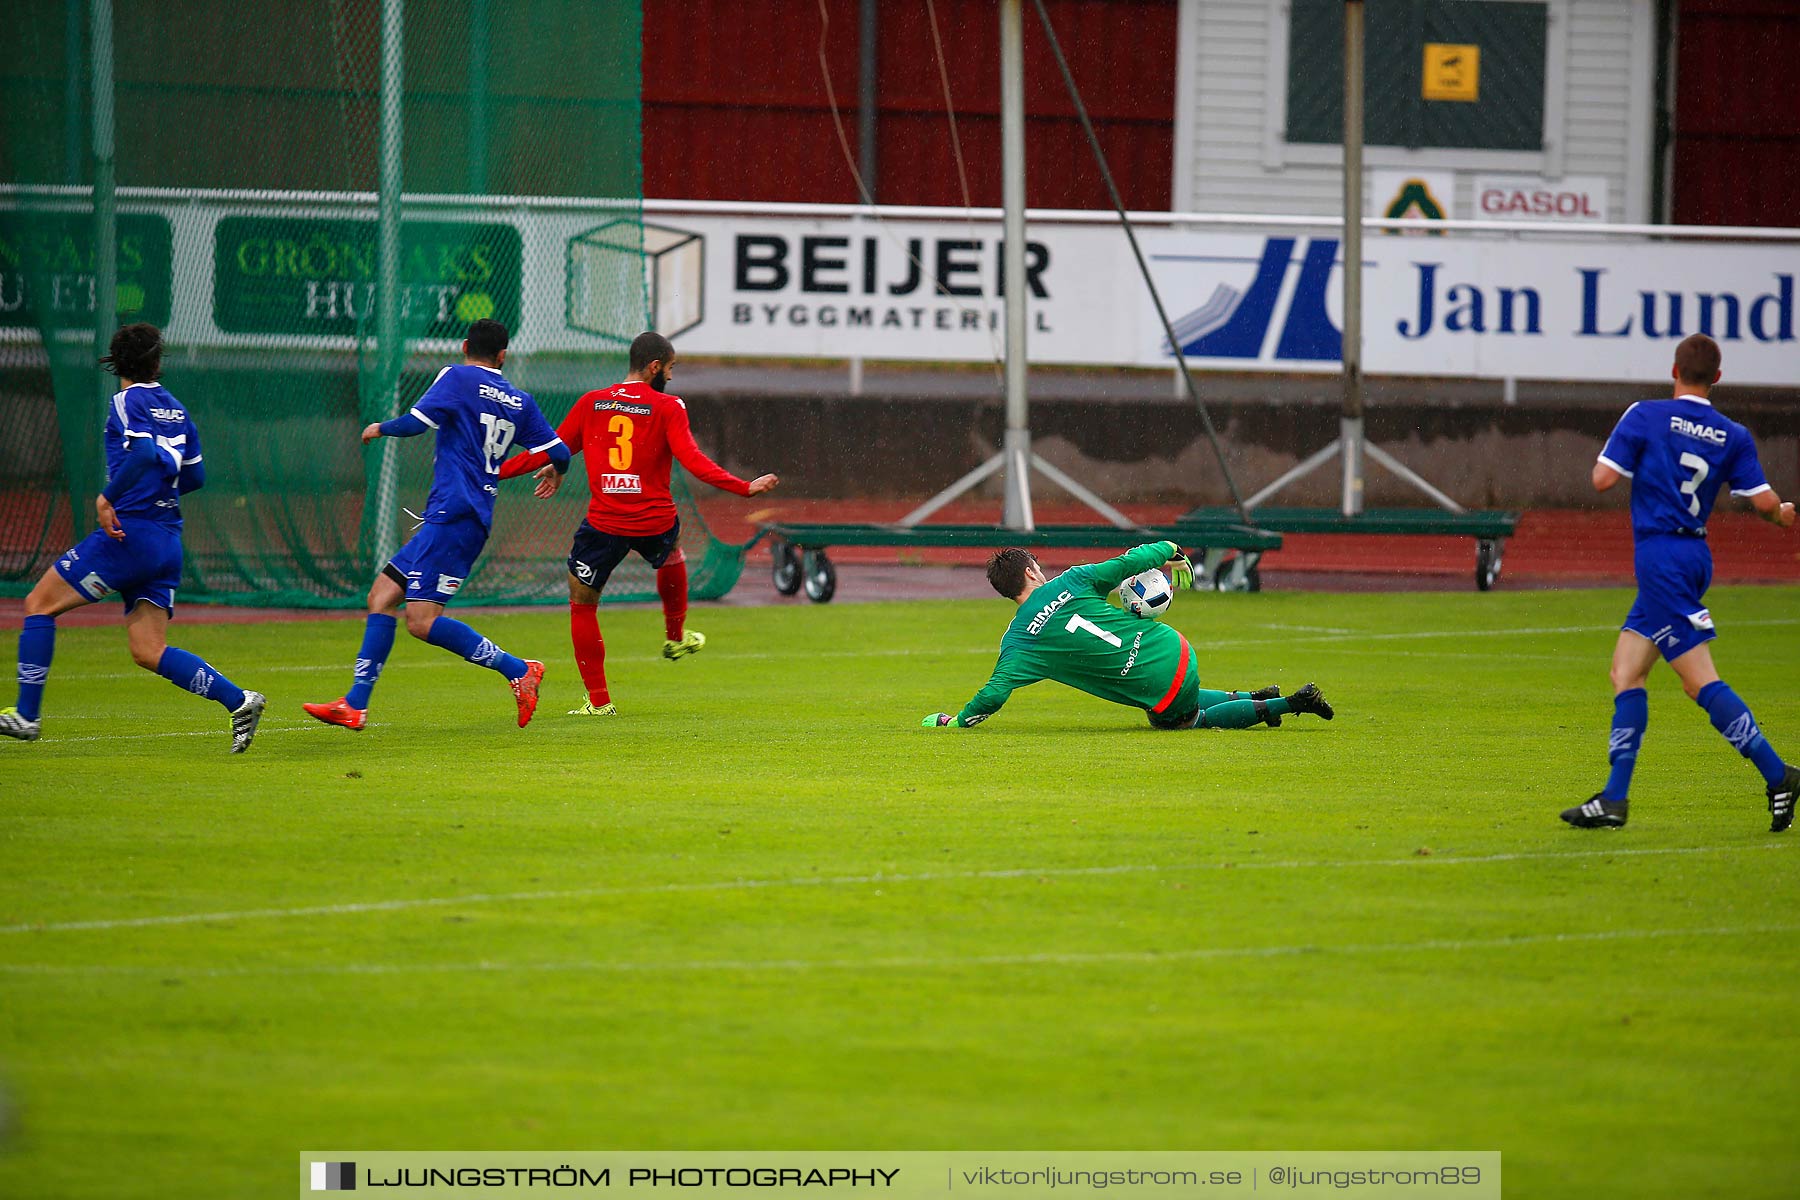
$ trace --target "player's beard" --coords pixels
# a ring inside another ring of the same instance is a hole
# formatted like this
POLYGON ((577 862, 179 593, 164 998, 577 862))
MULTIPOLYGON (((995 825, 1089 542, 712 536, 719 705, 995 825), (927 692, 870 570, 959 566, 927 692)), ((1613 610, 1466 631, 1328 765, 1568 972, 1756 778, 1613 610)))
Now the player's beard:
POLYGON ((651 387, 655 390, 660 392, 665 390, 668 379, 668 372, 665 370, 653 375, 649 381, 651 387))

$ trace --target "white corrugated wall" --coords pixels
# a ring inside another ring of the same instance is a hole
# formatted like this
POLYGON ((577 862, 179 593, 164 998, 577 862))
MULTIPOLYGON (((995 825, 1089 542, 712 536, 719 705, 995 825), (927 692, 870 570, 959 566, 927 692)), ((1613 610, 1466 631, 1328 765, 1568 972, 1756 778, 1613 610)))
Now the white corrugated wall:
MULTIPOLYGON (((1335 148, 1285 144, 1287 7, 1284 0, 1182 0, 1173 206, 1178 210, 1329 215, 1341 210, 1340 156, 1335 148)), ((1454 216, 1472 216, 1473 178, 1486 173, 1537 175, 1553 181, 1566 174, 1603 176, 1608 182, 1608 221, 1647 221, 1654 11, 1651 0, 1549 0, 1545 151, 1541 154, 1374 147, 1364 153, 1368 169, 1408 167, 1457 173, 1454 216)))

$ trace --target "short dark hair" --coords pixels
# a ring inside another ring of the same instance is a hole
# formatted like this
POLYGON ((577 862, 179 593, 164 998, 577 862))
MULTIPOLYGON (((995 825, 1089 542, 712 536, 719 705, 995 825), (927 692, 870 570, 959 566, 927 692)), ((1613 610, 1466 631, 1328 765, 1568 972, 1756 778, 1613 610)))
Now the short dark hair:
POLYGON ((105 370, 117 376, 139 382, 152 382, 159 378, 163 344, 160 332, 155 326, 145 323, 135 323, 119 328, 112 337, 108 354, 99 360, 105 370))
POLYGON ((1703 386, 1710 386, 1718 380, 1722 356, 1720 348, 1712 338, 1704 334, 1695 334, 1686 338, 1677 346, 1674 361, 1681 382, 1703 386))
POLYGON ((998 594, 1007 599, 1016 599, 1024 588, 1026 571, 1037 564, 1035 557, 1026 550, 1016 547, 1009 547, 994 553, 988 561, 986 572, 988 580, 998 594))
POLYGON ((466 336, 466 354, 470 357, 491 361, 497 361, 499 354, 507 349, 509 344, 509 331, 503 323, 489 317, 474 322, 469 326, 466 336))
POLYGON ((652 362, 660 360, 666 365, 675 357, 673 345, 667 337, 653 331, 647 331, 634 338, 629 351, 629 370, 633 373, 641 372, 652 362))

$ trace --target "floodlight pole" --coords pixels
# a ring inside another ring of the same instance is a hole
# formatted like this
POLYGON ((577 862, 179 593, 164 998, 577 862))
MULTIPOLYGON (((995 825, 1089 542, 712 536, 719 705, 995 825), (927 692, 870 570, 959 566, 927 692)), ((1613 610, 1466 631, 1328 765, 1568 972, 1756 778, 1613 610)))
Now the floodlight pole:
POLYGON ((489 119, 490 31, 489 0, 471 0, 470 21, 468 190, 473 195, 486 195, 489 190, 489 169, 488 165, 489 119))
POLYGON ((82 60, 81 45, 83 0, 65 0, 65 117, 64 182, 71 186, 79 186, 82 181, 82 158, 83 142, 82 119, 82 60))
MULTIPOLYGON (((96 357, 107 350, 117 319, 117 276, 114 51, 112 0, 93 0, 91 11, 92 37, 91 55, 92 133, 94 164, 93 198, 94 276, 93 288, 95 345, 96 357)), ((101 412, 113 393, 112 383, 103 377, 100 382, 101 412)))
POLYGON ((1006 425, 1001 452, 1005 455, 1003 522, 1008 528, 1028 531, 1034 528, 1029 479, 1031 446, 1027 392, 1027 302, 1025 272, 1025 190, 1022 13, 1021 0, 1001 0, 1001 104, 1004 235, 1002 274, 1007 336, 1005 365, 1006 425))
POLYGON ((914 526, 997 472, 1003 473, 1003 526, 1023 532, 1035 529, 1030 490, 1030 472, 1036 470, 1117 527, 1131 530, 1136 524, 1081 483, 1031 451, 1027 381, 1028 286, 1026 276, 1024 97, 1022 37, 1022 0, 1000 0, 1002 162, 1004 222, 1001 280, 1006 321, 1005 398, 1006 425, 1000 452, 901 519, 901 526, 914 526))
MULTIPOLYGON (((90 0, 91 43, 89 47, 90 127, 93 162, 91 233, 93 244, 91 328, 93 332, 92 352, 83 360, 79 343, 45 338, 54 365, 60 362, 80 371, 75 376, 94 389, 87 404, 70 406, 80 419, 72 424, 88 442, 87 452, 70 456, 66 476, 76 520, 104 484, 105 462, 94 433, 116 389, 116 380, 93 370, 96 358, 107 353, 117 319, 117 271, 113 0, 90 0)), ((74 22, 75 38, 79 37, 79 16, 74 22)), ((73 162, 79 171, 79 156, 73 162)))
POLYGON ((1343 402, 1340 429, 1342 468, 1341 513, 1348 518, 1359 515, 1363 510, 1364 384, 1362 373, 1362 245, 1364 102, 1364 0, 1346 0, 1344 16, 1343 175, 1343 323, 1341 343, 1343 402))
MULTIPOLYGON (((401 202, 403 182, 404 0, 382 0, 381 8, 378 231, 377 327, 379 407, 385 420, 397 415, 399 381, 405 353, 400 343, 401 202)), ((397 549, 398 461, 393 439, 379 439, 373 540, 376 566, 386 563, 397 549)))
POLYGON ((1343 395, 1339 438, 1287 471, 1245 501, 1245 507, 1254 510, 1295 481, 1307 476, 1336 457, 1342 458, 1341 514, 1347 518, 1363 513, 1365 455, 1448 511, 1465 512, 1461 505, 1377 445, 1367 441, 1364 420, 1365 391, 1362 364, 1362 283, 1364 88, 1364 45, 1365 17, 1363 0, 1344 0, 1343 179, 1343 316, 1341 350, 1343 395))

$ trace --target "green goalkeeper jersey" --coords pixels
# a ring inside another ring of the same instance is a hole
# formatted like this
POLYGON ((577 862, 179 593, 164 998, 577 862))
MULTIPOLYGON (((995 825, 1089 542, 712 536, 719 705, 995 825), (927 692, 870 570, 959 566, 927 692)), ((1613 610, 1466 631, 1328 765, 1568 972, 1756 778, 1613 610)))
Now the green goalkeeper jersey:
POLYGON ((1106 597, 1126 578, 1165 563, 1180 551, 1173 542, 1145 544, 1109 561, 1073 567, 1046 582, 1027 597, 1002 638, 998 662, 989 681, 956 716, 956 725, 974 726, 999 711, 1014 690, 1049 678, 1105 700, 1150 710, 1168 701, 1181 672, 1187 643, 1176 630, 1154 621, 1135 617, 1108 603, 1106 597))

